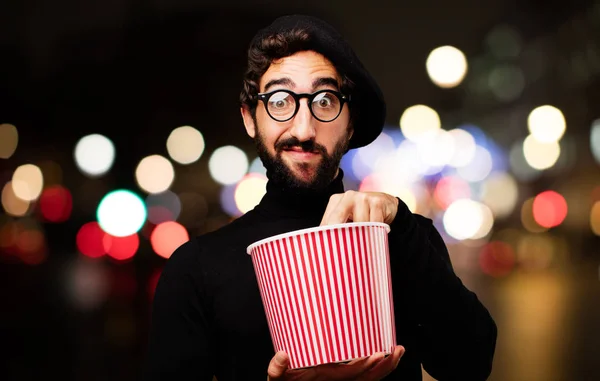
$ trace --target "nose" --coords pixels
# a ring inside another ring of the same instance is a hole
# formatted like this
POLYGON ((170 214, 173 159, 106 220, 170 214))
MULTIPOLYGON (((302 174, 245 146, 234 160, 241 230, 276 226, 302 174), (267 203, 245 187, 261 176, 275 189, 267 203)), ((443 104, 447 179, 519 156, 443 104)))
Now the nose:
POLYGON ((295 116, 292 120, 292 126, 290 130, 290 134, 296 138, 301 142, 309 141, 314 139, 316 135, 315 120, 312 115, 309 108, 307 99, 301 99, 299 109, 295 116))

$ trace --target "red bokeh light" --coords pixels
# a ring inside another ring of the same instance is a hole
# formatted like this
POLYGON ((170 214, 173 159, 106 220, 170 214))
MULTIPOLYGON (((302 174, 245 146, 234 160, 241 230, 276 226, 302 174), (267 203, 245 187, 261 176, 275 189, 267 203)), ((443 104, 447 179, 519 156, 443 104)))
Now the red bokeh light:
POLYGON ((137 251, 139 247, 139 237, 137 233, 129 236, 121 237, 116 237, 106 233, 105 234, 102 241, 105 252, 111 257, 117 260, 122 261, 127 260, 133 257, 137 251))
POLYGON ((103 244, 103 240, 106 233, 102 230, 97 222, 90 222, 83 225, 78 232, 76 238, 76 244, 79 251, 86 256, 93 258, 97 258, 103 256, 106 252, 103 244))
POLYGON ((169 258, 175 250, 185 242, 189 241, 189 235, 186 229, 180 224, 173 221, 158 224, 151 235, 150 239, 153 250, 160 256, 165 258, 169 258))
POLYGON ((434 198, 439 207, 444 210, 448 208, 448 206, 458 199, 469 198, 471 197, 471 190, 468 183, 466 181, 456 177, 447 176, 440 179, 436 185, 434 191, 434 198))
POLYGON ((37 265, 43 263, 47 256, 45 240, 44 234, 40 231, 36 230, 24 230, 19 233, 16 244, 20 253, 19 258, 25 263, 31 265, 37 265))
POLYGON ((546 191, 539 194, 534 198, 533 205, 533 215, 536 222, 541 226, 547 228, 555 227, 561 224, 566 217, 568 209, 566 201, 562 195, 554 191, 546 191))
POLYGON ((515 254, 512 246, 507 243, 500 241, 492 241, 483 246, 480 252, 479 260, 480 268, 484 273, 493 277, 500 277, 508 275, 512 270, 515 264, 515 254))
POLYGON ((71 215, 72 209, 72 197, 70 192, 64 187, 59 185, 55 185, 44 189, 40 197, 39 203, 40 207, 40 211, 42 215, 47 221, 57 223, 67 221, 71 215))

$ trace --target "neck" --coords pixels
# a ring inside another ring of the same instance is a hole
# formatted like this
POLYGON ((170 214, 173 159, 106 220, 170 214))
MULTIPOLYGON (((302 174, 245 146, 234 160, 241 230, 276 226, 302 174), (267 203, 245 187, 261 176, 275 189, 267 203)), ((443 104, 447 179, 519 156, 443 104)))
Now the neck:
POLYGON ((289 217, 303 217, 322 218, 330 198, 334 194, 344 192, 343 180, 343 171, 338 169, 336 176, 327 186, 321 189, 299 188, 293 188, 288 185, 273 181, 268 174, 267 193, 261 201, 259 208, 266 211, 271 214, 289 217))

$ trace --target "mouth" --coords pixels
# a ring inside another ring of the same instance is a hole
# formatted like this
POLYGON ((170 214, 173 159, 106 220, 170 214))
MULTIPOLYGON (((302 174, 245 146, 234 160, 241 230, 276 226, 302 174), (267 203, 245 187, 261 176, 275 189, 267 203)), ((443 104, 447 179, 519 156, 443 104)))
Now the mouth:
POLYGON ((318 157, 321 153, 317 151, 306 151, 299 147, 290 147, 288 148, 284 148, 282 151, 295 158, 302 159, 310 159, 318 157))

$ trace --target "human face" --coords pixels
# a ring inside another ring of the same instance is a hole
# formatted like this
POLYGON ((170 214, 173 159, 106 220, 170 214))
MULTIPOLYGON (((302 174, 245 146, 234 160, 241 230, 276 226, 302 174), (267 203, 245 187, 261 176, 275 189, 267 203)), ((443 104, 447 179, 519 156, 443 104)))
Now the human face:
MULTIPOLYGON (((348 107, 344 105, 341 114, 332 122, 320 122, 311 113, 306 99, 302 99, 297 114, 291 119, 285 122, 277 122, 268 115, 263 105, 258 104, 254 119, 247 108, 242 108, 242 114, 247 132, 255 140, 259 155, 270 174, 294 187, 315 188, 322 188, 331 182, 337 173, 340 161, 347 148, 352 132, 348 107)), ((267 92, 279 89, 286 89, 298 93, 311 93, 326 89, 339 91, 340 77, 332 63, 320 54, 312 51, 303 51, 273 62, 262 77, 259 84, 259 92, 267 92)))

